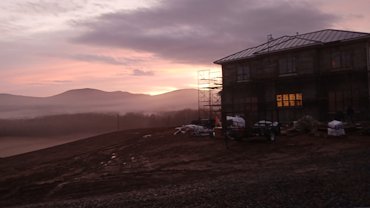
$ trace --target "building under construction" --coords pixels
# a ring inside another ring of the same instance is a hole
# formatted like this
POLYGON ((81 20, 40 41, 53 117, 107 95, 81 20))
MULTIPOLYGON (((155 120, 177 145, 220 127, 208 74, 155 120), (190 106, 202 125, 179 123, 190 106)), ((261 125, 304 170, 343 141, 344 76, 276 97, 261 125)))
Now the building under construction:
POLYGON ((369 119, 370 115, 369 103, 370 93, 370 33, 365 33, 327 29, 319 31, 291 36, 284 36, 274 39, 270 36, 266 43, 246 49, 213 62, 222 65, 222 113, 224 120, 226 115, 241 115, 251 122, 259 120, 268 120, 284 122, 289 122, 300 118, 305 115, 310 115, 319 120, 326 121, 341 115, 351 114, 352 119, 360 120, 369 119))

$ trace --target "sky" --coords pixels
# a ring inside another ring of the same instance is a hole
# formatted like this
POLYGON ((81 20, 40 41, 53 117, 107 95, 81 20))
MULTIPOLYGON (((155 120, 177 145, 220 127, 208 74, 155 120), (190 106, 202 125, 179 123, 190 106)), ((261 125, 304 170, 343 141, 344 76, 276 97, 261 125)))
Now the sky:
POLYGON ((31 96, 51 96, 70 89, 93 88, 108 91, 126 91, 134 93, 157 94, 184 88, 197 88, 197 75, 199 70, 219 70, 221 66, 213 64, 215 60, 264 42, 269 34, 276 37, 314 31, 329 28, 365 32, 370 32, 370 12, 370 0, 196 0, 62 0, 0 0, 0 9, 0 93, 6 93, 31 96))

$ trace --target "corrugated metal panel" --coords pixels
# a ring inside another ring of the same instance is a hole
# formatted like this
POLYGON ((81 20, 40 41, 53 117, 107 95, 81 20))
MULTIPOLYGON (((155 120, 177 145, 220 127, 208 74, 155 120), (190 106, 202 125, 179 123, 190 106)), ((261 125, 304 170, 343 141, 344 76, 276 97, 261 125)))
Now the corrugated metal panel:
POLYGON ((366 33, 347 31, 329 29, 292 36, 283 36, 279 38, 270 41, 258 46, 244 50, 223 58, 216 61, 214 63, 220 64, 238 60, 245 59, 253 57, 258 54, 263 54, 263 53, 280 51, 295 48, 306 47, 312 45, 319 44, 323 44, 338 41, 342 41, 361 38, 370 38, 370 34, 366 33))

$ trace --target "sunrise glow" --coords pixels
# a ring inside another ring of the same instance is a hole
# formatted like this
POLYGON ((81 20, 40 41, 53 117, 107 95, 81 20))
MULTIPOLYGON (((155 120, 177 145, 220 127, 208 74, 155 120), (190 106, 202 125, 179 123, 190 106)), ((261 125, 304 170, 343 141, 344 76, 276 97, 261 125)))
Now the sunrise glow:
POLYGON ((125 91, 155 95, 178 89, 197 88, 197 74, 198 70, 220 69, 212 62, 226 55, 256 44, 265 40, 268 33, 274 36, 306 32, 327 28, 346 29, 356 31, 370 32, 369 24, 370 16, 366 9, 370 7, 370 1, 362 0, 351 3, 343 0, 337 1, 273 1, 263 2, 252 0, 239 0, 231 4, 225 0, 212 1, 206 0, 199 2, 194 0, 188 1, 179 0, 173 1, 120 1, 116 0, 107 2, 92 0, 86 2, 80 1, 52 1, 18 0, 16 4, 11 0, 0 1, 0 7, 3 12, 0 15, 0 29, 2 36, 0 43, 0 85, 1 93, 8 93, 33 96, 48 96, 72 89, 89 87, 109 91, 125 91), (211 11, 207 15, 203 14, 203 6, 211 11), (271 14, 268 18, 264 13, 271 14))

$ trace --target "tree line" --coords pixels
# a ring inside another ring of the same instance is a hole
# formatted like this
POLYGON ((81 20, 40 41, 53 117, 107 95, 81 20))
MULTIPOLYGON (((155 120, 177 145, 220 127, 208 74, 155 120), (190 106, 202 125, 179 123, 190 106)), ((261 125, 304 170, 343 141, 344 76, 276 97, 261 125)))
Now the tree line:
POLYGON ((198 111, 189 109, 185 109, 186 110, 147 114, 141 113, 127 113, 123 115, 120 115, 116 113, 108 113, 104 114, 98 113, 85 113, 73 114, 53 115, 33 118, 21 119, 0 119, 0 136, 54 136, 84 133, 101 133, 119 130, 143 128, 166 127, 174 127, 189 123, 193 120, 198 119, 198 111))

